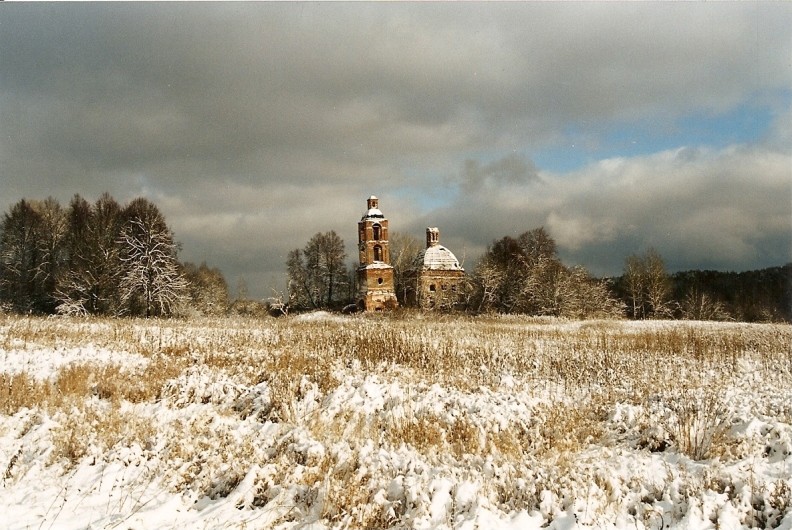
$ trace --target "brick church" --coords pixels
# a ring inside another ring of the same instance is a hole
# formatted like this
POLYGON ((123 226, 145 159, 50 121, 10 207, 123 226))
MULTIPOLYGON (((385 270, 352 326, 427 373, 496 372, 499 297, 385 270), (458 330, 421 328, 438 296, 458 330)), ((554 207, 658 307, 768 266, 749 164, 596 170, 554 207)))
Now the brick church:
MULTIPOLYGON (((367 201, 367 209, 358 223, 358 235, 359 265, 357 271, 358 288, 357 305, 360 310, 371 311, 381 311, 398 307, 398 301, 395 292, 394 271, 390 261, 390 253, 388 237, 388 221, 379 208, 379 199, 372 195, 367 201)), ((409 270, 405 272, 405 281, 409 284, 407 290, 407 302, 411 305, 416 305, 424 309, 452 307, 458 298, 464 278, 464 270, 452 252, 439 243, 439 230, 435 228, 426 228, 426 248, 416 256, 409 270)))

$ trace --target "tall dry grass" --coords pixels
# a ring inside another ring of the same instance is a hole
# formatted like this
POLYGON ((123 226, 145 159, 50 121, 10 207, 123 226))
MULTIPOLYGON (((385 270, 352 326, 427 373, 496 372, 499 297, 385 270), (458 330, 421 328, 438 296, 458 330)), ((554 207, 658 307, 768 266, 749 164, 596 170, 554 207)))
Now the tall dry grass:
MULTIPOLYGON (((10 417, 28 408, 59 420, 52 433, 52 460, 72 465, 120 446, 158 447, 172 489, 190 489, 212 496, 225 496, 248 479, 252 493, 239 502, 247 507, 266 504, 281 496, 274 473, 290 473, 297 465, 305 471, 295 479, 328 520, 347 522, 353 513, 359 523, 385 525, 398 520, 400 510, 380 511, 372 509, 370 494, 376 487, 351 464, 328 454, 312 460, 295 449, 287 434, 298 428, 326 446, 374 444, 391 448, 405 447, 431 459, 439 455, 460 462, 492 461, 507 467, 515 462, 562 462, 594 445, 630 443, 650 451, 675 450, 697 460, 727 454, 729 417, 721 396, 749 370, 769 384, 792 376, 792 327, 725 323, 590 321, 586 322, 494 316, 433 318, 420 314, 394 317, 378 315, 308 320, 292 317, 277 319, 217 319, 156 321, 18 317, 0 316, 0 354, 11 357, 17 352, 56 356, 73 349, 90 348, 140 356, 145 362, 133 368, 109 360, 66 364, 46 380, 26 371, 0 373, 0 413, 10 417), (327 412, 327 397, 355 378, 373 377, 418 392, 438 385, 462 399, 470 394, 489 396, 508 388, 532 401, 527 416, 511 417, 496 429, 471 410, 449 399, 443 411, 411 407, 408 394, 397 416, 386 411, 367 416, 352 408, 327 412), (147 418, 137 414, 152 407, 212 407, 213 422, 147 418), (191 377, 203 374, 222 382, 219 398, 184 389, 191 377), (276 439, 260 439, 255 429, 240 438, 227 426, 239 421, 275 426, 276 439), (640 418, 616 427, 613 416, 617 406, 635 406, 640 418), (263 470, 248 477, 252 461, 263 470)), ((511 504, 539 509, 538 491, 493 492, 494 497, 512 495, 511 504)), ((18 474, 12 461, 4 474, 10 479, 18 474)))

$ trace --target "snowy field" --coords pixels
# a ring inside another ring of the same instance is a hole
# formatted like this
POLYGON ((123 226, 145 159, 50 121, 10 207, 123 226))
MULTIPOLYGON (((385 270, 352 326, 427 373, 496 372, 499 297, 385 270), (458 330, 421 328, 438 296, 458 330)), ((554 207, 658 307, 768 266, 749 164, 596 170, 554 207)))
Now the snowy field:
POLYGON ((322 313, 281 319, 172 321, 43 319, 0 316, 0 529, 398 528, 511 529, 627 528, 632 529, 792 528, 792 329, 789 325, 672 322, 570 321, 508 317, 334 316, 322 313))

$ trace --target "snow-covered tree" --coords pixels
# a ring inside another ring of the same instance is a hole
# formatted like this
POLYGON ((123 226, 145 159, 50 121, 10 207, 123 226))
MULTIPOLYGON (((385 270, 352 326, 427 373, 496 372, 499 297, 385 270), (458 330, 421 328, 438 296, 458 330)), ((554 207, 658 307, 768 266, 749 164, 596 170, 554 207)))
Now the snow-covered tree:
POLYGON ((482 310, 495 310, 500 312, 569 317, 610 316, 619 316, 622 311, 621 305, 612 297, 606 285, 592 279, 586 270, 581 267, 566 268, 558 257, 555 241, 542 227, 525 232, 516 238, 507 236, 493 243, 474 270, 473 281, 476 292, 474 306, 482 310))
POLYGON ((123 272, 120 283, 120 294, 122 303, 131 314, 141 314, 147 317, 171 315, 179 304, 186 300, 188 284, 181 271, 176 257, 178 248, 164 218, 156 206, 143 198, 137 198, 128 205, 124 213, 125 220, 119 235, 120 257, 123 272))
POLYGON ((672 316, 671 291, 671 285, 670 278, 666 271, 664 260, 656 250, 652 248, 645 255, 645 259, 647 279, 646 283, 647 287, 647 300, 649 304, 653 318, 667 318, 672 316))
POLYGON ((391 232, 389 237, 390 243, 390 261, 393 268, 395 290, 399 304, 406 305, 409 297, 410 290, 414 290, 414 275, 415 259, 422 248, 421 242, 415 237, 409 234, 398 232, 391 232))
POLYGON ((38 214, 32 207, 29 202, 23 199, 14 205, 9 213, 4 214, 0 231, 0 295, 5 302, 16 311, 27 312, 34 310, 37 287, 37 280, 40 263, 37 240, 37 232, 40 219, 38 214))
POLYGON ((636 255, 630 255, 625 260, 623 275, 623 280, 629 302, 630 313, 634 319, 640 319, 644 318, 645 295, 645 265, 642 258, 636 255))

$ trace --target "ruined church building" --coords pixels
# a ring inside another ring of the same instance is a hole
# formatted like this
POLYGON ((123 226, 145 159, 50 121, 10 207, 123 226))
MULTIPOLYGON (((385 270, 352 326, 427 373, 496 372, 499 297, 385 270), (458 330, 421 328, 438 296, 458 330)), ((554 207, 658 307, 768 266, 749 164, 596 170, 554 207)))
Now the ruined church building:
MULTIPOLYGON (((372 195, 367 201, 367 209, 358 223, 358 235, 359 265, 357 271, 358 287, 358 308, 367 311, 381 311, 398 307, 398 302, 395 292, 394 271, 390 261, 390 253, 388 235, 388 221, 379 208, 379 199, 372 195)), ((426 248, 417 254, 403 280, 407 283, 407 303, 425 309, 453 307, 461 293, 464 276, 464 270, 453 253, 445 247, 439 244, 439 229, 430 227, 426 229, 426 248)))

